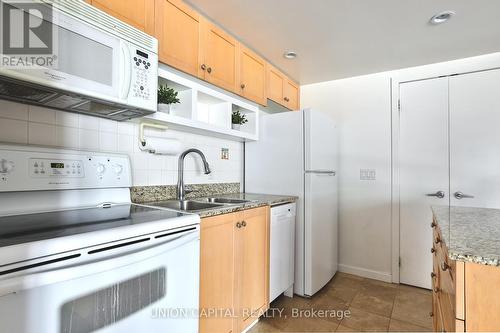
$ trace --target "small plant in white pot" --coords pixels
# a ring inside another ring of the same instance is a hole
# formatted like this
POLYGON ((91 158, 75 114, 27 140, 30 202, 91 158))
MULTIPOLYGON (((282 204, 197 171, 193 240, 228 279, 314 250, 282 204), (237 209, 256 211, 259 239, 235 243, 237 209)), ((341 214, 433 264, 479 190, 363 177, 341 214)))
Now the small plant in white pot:
POLYGON ((242 125, 248 122, 248 120, 246 117, 246 115, 242 114, 239 110, 235 110, 232 114, 232 129, 239 130, 241 125, 242 125))
POLYGON ((169 87, 165 85, 166 86, 160 86, 158 89, 158 111, 164 112, 166 113, 170 113, 170 108, 171 104, 175 104, 180 103, 180 101, 178 97, 177 98, 178 94, 174 89, 169 87))

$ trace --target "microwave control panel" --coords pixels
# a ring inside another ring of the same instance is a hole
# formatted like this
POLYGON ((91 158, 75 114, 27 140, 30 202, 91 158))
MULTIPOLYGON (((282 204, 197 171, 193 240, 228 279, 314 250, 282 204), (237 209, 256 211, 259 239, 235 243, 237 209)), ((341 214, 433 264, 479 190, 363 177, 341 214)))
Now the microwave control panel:
POLYGON ((136 49, 133 55, 133 66, 131 88, 132 97, 135 99, 146 100, 150 100, 156 96, 156 86, 153 84, 157 82, 157 59, 156 55, 136 49))

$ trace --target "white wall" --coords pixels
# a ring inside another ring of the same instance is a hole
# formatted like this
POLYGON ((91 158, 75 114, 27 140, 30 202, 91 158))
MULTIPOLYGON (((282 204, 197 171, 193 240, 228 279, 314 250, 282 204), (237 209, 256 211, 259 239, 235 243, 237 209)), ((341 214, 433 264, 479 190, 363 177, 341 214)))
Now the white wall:
MULTIPOLYGON (((104 152, 122 153, 130 155, 133 172, 133 185, 137 186, 150 185, 174 185, 177 181, 177 156, 156 156, 139 150, 138 125, 134 122, 120 122, 33 106, 0 100, 0 142, 25 144, 104 152)), ((190 183, 205 183, 242 182, 243 174, 243 143, 171 130, 163 131, 146 129, 146 135, 152 136, 178 138, 182 143, 184 148, 197 148, 204 152, 211 167, 212 175, 204 175, 201 160, 197 155, 190 154, 185 159, 185 182, 190 183), (230 160, 221 160, 221 148, 229 148, 230 160)))
POLYGON ((500 53, 411 68, 301 86, 301 106, 317 108, 331 115, 339 126, 339 254, 340 270, 372 278, 391 281, 393 273, 398 276, 397 259, 399 248, 399 235, 397 226, 393 226, 391 220, 392 189, 392 109, 392 82, 405 81, 500 67, 500 53), (376 181, 360 181, 360 169, 376 169, 376 181))

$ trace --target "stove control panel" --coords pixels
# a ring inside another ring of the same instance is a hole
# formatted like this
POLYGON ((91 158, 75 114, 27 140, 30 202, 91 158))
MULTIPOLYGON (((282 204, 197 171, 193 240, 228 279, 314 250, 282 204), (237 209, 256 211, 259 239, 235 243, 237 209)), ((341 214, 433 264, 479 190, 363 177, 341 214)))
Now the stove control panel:
POLYGON ((132 187, 130 159, 127 155, 99 153, 35 147, 0 145, 0 192, 67 189, 104 188, 117 188, 132 187))
POLYGON ((84 177, 84 173, 83 162, 80 160, 67 160, 39 159, 34 158, 30 160, 30 175, 33 177, 54 177, 52 176, 61 177, 84 177))

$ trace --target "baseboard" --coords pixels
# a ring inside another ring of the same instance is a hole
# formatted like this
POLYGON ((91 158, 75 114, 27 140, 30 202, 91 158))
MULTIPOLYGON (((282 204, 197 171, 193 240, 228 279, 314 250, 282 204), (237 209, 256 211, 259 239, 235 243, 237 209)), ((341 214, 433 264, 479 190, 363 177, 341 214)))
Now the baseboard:
POLYGON ((338 271, 359 276, 372 279, 379 280, 385 282, 392 283, 392 274, 385 272, 376 271, 358 267, 351 266, 343 264, 338 264, 338 271))

